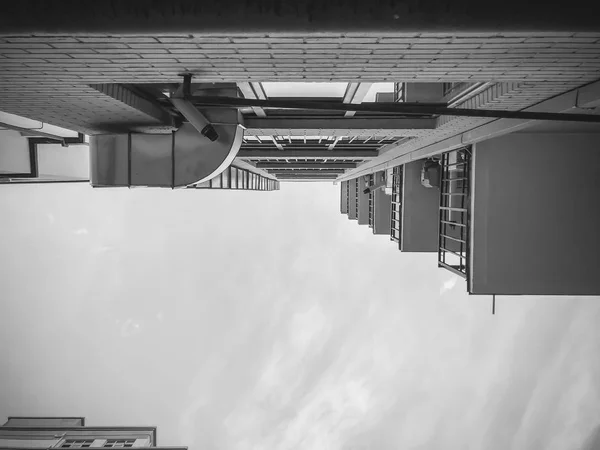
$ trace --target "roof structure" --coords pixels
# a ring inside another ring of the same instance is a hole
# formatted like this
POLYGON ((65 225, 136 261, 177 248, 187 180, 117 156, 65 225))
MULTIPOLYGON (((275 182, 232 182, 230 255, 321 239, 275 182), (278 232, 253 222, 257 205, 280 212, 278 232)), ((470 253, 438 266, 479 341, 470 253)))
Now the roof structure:
MULTIPOLYGON (((91 135, 122 131, 165 132, 174 128, 166 109, 168 95, 181 81, 181 73, 194 74, 193 83, 236 83, 241 98, 259 100, 295 98, 300 97, 354 105, 364 102, 403 102, 413 86, 425 83, 439 87, 438 102, 457 108, 523 110, 600 79, 600 33, 580 27, 555 26, 556 31, 531 31, 518 24, 503 32, 488 25, 475 32, 477 23, 466 24, 462 32, 453 27, 416 31, 404 26, 395 31, 388 27, 373 31, 380 18, 370 15, 370 26, 342 32, 322 23, 317 31, 261 31, 250 26, 245 33, 229 30, 200 33, 181 32, 181 23, 167 22, 150 14, 143 24, 134 20, 128 33, 123 18, 139 12, 135 7, 102 12, 102 6, 90 6, 94 11, 89 21, 93 34, 79 30, 77 23, 64 21, 61 25, 43 23, 37 12, 29 18, 18 6, 13 11, 19 26, 7 26, 0 34, 0 95, 3 111, 91 135)), ((457 136, 494 120, 485 118, 440 116, 406 116, 350 111, 321 111, 251 106, 240 108, 245 131, 238 159, 256 168, 257 172, 282 180, 342 180, 381 170, 391 164, 424 157, 423 148, 457 136)), ((264 11, 263 17, 273 19, 274 11, 264 11)), ((334 6, 325 1, 323 13, 334 6)))

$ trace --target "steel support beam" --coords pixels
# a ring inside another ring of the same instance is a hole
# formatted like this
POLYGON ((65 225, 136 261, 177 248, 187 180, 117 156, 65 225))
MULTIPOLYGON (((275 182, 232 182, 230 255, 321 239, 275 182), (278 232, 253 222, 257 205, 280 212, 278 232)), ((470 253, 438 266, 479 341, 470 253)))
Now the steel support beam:
MULTIPOLYGON (((257 99, 266 100, 266 95, 262 87, 261 83, 257 82, 254 83, 250 82, 238 82, 237 84, 245 99, 257 99)), ((252 109, 258 117, 266 117, 266 113, 262 107, 253 106, 252 109)))
POLYGON ((294 162, 290 163, 282 162, 257 162, 255 164, 257 168, 266 169, 351 169, 356 167, 358 165, 355 163, 342 162, 322 163, 298 163, 294 162))
POLYGON ((281 151, 284 150, 283 146, 278 142, 274 136, 270 136, 270 138, 273 143, 277 148, 277 149, 281 151))
MULTIPOLYGON (((343 103, 348 104, 361 104, 371 87, 373 83, 359 82, 349 82, 343 99, 343 103)), ((351 117, 355 115, 357 111, 345 111, 345 117, 351 117)))
POLYGON ((350 150, 346 151, 335 150, 330 152, 326 150, 300 150, 296 151, 286 150, 282 151, 276 150, 246 150, 242 148, 238 153, 236 157, 256 160, 267 159, 279 159, 283 160, 290 159, 320 159, 343 160, 371 159, 377 157, 379 151, 375 150, 365 149, 350 150))
POLYGON ((328 147, 328 151, 332 151, 335 147, 335 146, 341 138, 340 136, 339 136, 334 139, 334 140, 328 147))
POLYGON ((337 175, 345 173, 345 169, 335 169, 313 170, 293 170, 271 169, 267 169, 268 172, 276 176, 283 175, 288 175, 292 176, 299 175, 337 175))
POLYGON ((276 178, 271 174, 265 170, 257 167, 254 163, 246 161, 238 157, 234 159, 231 165, 234 167, 246 170, 248 171, 267 178, 275 180, 276 178))
POLYGON ((445 104, 433 103, 381 102, 372 102, 355 105, 348 105, 332 101, 279 100, 257 100, 241 99, 234 97, 201 97, 193 97, 194 102, 203 106, 225 107, 226 106, 235 107, 258 106, 285 109, 305 109, 323 111, 348 111, 356 108, 357 111, 384 114, 390 114, 401 117, 408 116, 419 116, 442 115, 462 117, 497 118, 528 120, 545 120, 600 123, 600 116, 582 112, 571 114, 564 114, 559 112, 533 111, 526 110, 518 111, 485 109, 449 108, 445 104))
MULTIPOLYGON (((349 172, 340 177, 337 181, 343 181, 383 170, 415 160, 418 160, 439 154, 488 139, 519 131, 541 123, 536 120, 499 119, 490 121, 482 125, 474 127, 468 131, 457 132, 454 136, 429 144, 417 149, 405 150, 400 146, 392 144, 384 148, 385 152, 380 156, 349 172)), ((536 113, 567 113, 580 112, 600 105, 600 80, 581 87, 541 102, 522 111, 536 113)))
POLYGON ((312 118, 276 117, 259 118, 245 117, 244 124, 246 130, 245 135, 274 135, 293 136, 312 135, 306 130, 314 130, 316 135, 331 136, 376 135, 412 136, 422 134, 424 130, 436 129, 436 119, 430 118, 406 118, 390 116, 347 118, 327 116, 322 118, 317 116, 312 118))
POLYGON ((278 180, 300 180, 298 181, 305 180, 330 180, 334 181, 336 178, 336 174, 331 174, 333 175, 324 175, 320 176, 316 175, 296 176, 292 176, 284 175, 278 176, 278 180))
POLYGON ((285 179, 279 179, 279 181, 283 183, 304 182, 320 182, 333 181, 336 179, 332 178, 328 178, 322 177, 324 178, 307 178, 285 179))

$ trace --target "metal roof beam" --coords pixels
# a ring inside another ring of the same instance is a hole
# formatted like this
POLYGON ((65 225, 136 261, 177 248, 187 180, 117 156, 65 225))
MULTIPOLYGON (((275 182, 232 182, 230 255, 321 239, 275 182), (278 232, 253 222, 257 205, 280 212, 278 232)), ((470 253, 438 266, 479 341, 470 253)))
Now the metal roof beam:
POLYGON ((332 151, 335 147, 335 146, 341 138, 340 136, 339 136, 334 139, 334 140, 328 147, 328 151, 332 151))
POLYGON ((284 178, 278 180, 282 183, 305 182, 322 182, 329 181, 329 180, 333 181, 335 179, 331 178, 327 177, 328 178, 322 177, 324 178, 297 178, 293 179, 293 178, 286 179, 284 178))
POLYGON ((255 164, 257 168, 266 169, 345 169, 354 168, 358 165, 356 163, 348 162, 315 163, 297 162, 257 162, 255 164))
POLYGON ((278 142, 274 136, 270 136, 270 138, 273 143, 277 148, 277 149, 281 151, 284 150, 283 146, 278 142))
MULTIPOLYGON (((265 100, 266 96, 262 87, 261 83, 237 82, 238 87, 246 99, 256 99, 265 100)), ((266 113, 262 107, 253 106, 251 107, 257 117, 266 117, 266 113)))
POLYGON ((251 117, 246 117, 244 121, 247 136, 265 136, 270 135, 301 136, 305 135, 310 136, 316 135, 337 136, 372 135, 393 136, 412 136, 423 134, 423 130, 431 130, 436 128, 436 119, 430 118, 401 118, 389 116, 371 117, 352 117, 348 118, 336 117, 315 117, 308 118, 283 118, 269 117, 265 118, 251 117))
POLYGON ((280 175, 276 178, 279 180, 336 180, 337 175, 333 174, 323 175, 312 175, 295 175, 294 176, 288 175, 280 175))
POLYGON ((283 175, 295 176, 298 175, 330 175, 343 174, 345 171, 345 169, 335 169, 313 170, 293 170, 271 169, 267 169, 268 172, 276 176, 283 175))
POLYGON ((236 168, 243 169, 261 176, 271 179, 275 179, 276 178, 267 171, 260 168, 253 162, 246 161, 238 157, 236 157, 232 163, 231 166, 236 168))
POLYGON ((321 159, 342 160, 371 159, 378 156, 378 151, 370 149, 343 150, 337 150, 329 151, 325 149, 321 150, 286 150, 282 151, 278 150, 246 150, 242 148, 238 153, 236 157, 256 160, 267 159, 321 159))
MULTIPOLYGON (((361 104, 371 87, 373 83, 359 82, 352 82, 348 84, 343 100, 343 103, 350 104, 361 104)), ((345 117, 351 117, 355 115, 357 111, 348 111, 345 113, 345 117)))

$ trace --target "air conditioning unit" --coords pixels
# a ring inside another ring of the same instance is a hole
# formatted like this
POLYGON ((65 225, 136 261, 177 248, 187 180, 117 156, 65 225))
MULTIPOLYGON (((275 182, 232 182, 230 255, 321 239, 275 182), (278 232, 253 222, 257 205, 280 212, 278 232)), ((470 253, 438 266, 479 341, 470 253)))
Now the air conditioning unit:
POLYGON ((441 168, 439 161, 435 159, 428 159, 424 161, 421 173, 421 183, 424 187, 429 188, 440 188, 441 168))

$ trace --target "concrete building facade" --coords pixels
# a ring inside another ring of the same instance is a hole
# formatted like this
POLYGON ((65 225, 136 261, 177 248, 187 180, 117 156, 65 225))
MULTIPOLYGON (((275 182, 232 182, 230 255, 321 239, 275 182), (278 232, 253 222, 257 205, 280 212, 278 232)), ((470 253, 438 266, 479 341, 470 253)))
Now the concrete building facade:
MULTIPOLYGON (((90 179, 94 186, 211 187, 232 188, 264 186, 276 190, 280 182, 329 181, 341 184, 340 211, 379 234, 388 232, 376 204, 389 203, 389 234, 402 251, 438 253, 438 265, 466 279, 471 293, 600 294, 600 287, 589 279, 592 256, 600 251, 595 233, 576 222, 553 216, 547 198, 566 205, 591 205, 597 192, 595 178, 593 149, 600 132, 600 32, 587 15, 573 5, 546 4, 543 10, 521 2, 494 11, 474 2, 366 2, 344 1, 292 5, 285 2, 237 2, 237 10, 224 1, 198 8, 185 1, 176 2, 182 8, 165 8, 137 0, 112 8, 86 1, 65 8, 53 0, 28 12, 23 1, 1 16, 5 26, 0 33, 0 96, 4 112, 90 135, 90 179), (363 194, 364 179, 386 173, 387 186, 372 195, 363 194), (423 180, 425 161, 439 165, 439 180, 423 180), (519 197, 528 182, 542 187, 521 206, 519 197), (559 159, 581 159, 583 168, 560 166, 559 159), (583 122, 573 122, 539 113, 564 113, 583 122), (558 261, 571 261, 571 266, 545 266, 551 255, 558 261), (552 283, 558 270, 564 279, 564 289, 552 283), (508 185, 501 191, 488 184, 492 179, 508 185), (556 179, 561 179, 561 192, 549 188, 556 179), (520 163, 536 174, 513 170, 520 163), (520 273, 502 273, 507 264, 520 273), (514 111, 538 114, 513 116, 514 111), (575 253, 586 256, 573 261, 575 253)), ((598 208, 580 206, 571 216, 595 224, 598 208)))
POLYGON ((61 448, 158 448, 166 450, 187 450, 187 447, 157 447, 157 427, 102 427, 86 426, 84 417, 9 417, 6 423, 0 427, 0 449, 38 449, 61 448))

